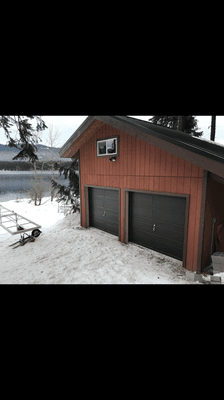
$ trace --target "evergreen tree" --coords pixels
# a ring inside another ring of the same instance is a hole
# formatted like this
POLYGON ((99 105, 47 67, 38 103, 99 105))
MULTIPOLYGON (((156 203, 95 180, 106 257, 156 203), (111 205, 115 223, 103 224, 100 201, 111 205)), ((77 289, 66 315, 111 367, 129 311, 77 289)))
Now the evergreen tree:
MULTIPOLYGON (((69 179, 69 183, 68 187, 65 187, 65 186, 58 183, 52 179, 51 181, 52 183, 53 188, 58 190, 59 202, 63 200, 64 201, 68 202, 70 200, 73 205, 74 199, 74 197, 77 198, 79 197, 79 176, 77 173, 78 164, 77 161, 73 161, 70 166, 61 166, 56 162, 54 166, 55 169, 59 170, 60 175, 60 177, 62 173, 64 175, 64 179, 69 179)), ((74 205, 74 209, 78 208, 79 209, 77 202, 74 205)))
POLYGON ((7 146, 16 148, 20 151, 12 160, 24 159, 28 158, 30 161, 35 162, 38 158, 35 153, 36 146, 35 145, 35 140, 33 137, 33 131, 39 132, 47 128, 46 124, 44 122, 40 116, 32 116, 0 116, 0 128, 3 128, 6 136, 8 140, 7 146), (11 137, 12 131, 12 127, 16 126, 20 138, 16 140, 11 137), (31 123, 30 123, 32 119, 36 119, 37 124, 35 129, 33 128, 31 123))
MULTIPOLYGON (((181 116, 183 125, 182 128, 183 132, 184 132, 196 137, 201 137, 203 133, 203 131, 197 131, 201 128, 198 128, 198 122, 195 116, 190 115, 188 116, 181 116)), ((172 116, 156 115, 149 119, 150 122, 174 129, 178 129, 178 121, 180 116, 172 116)))

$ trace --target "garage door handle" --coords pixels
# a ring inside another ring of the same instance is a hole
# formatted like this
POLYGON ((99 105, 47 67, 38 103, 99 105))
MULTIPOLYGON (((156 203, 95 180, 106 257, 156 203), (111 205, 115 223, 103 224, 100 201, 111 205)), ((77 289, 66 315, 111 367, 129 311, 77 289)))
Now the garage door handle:
POLYGON ((154 223, 153 228, 153 232, 155 232, 156 226, 154 223))

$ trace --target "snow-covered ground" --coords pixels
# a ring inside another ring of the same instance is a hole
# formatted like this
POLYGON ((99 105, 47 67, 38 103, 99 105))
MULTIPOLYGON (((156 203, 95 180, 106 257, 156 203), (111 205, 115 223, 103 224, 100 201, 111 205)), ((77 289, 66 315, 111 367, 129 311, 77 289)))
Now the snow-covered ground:
POLYGON ((22 199, 21 203, 14 200, 1 203, 5 207, 18 213, 41 225, 42 234, 32 243, 28 243, 24 246, 13 249, 8 246, 20 239, 20 235, 11 235, 0 226, 0 283, 11 284, 107 284, 187 284, 191 283, 186 278, 182 266, 182 262, 169 257, 131 243, 127 245, 120 242, 117 237, 93 228, 85 229, 80 226, 80 215, 77 213, 66 216, 62 213, 58 213, 58 204, 55 200, 52 204, 47 197, 42 200, 43 205, 36 207, 32 204, 28 204, 28 199, 22 199))

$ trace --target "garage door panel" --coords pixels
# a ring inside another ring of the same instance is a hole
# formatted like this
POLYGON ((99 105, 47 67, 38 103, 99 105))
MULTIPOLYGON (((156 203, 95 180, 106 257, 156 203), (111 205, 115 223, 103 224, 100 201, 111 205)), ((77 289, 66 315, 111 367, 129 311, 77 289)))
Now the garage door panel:
POLYGON ((91 213, 91 219, 95 218, 93 219, 101 218, 105 220, 111 221, 113 222, 114 220, 117 224, 118 216, 118 212, 111 210, 106 210, 104 213, 103 209, 94 209, 91 213))
POLYGON ((119 216, 119 193, 117 190, 113 190, 93 188, 89 188, 89 199, 90 221, 90 226, 94 227, 113 234, 118 236, 119 230, 118 228, 119 226, 118 220, 119 216))
POLYGON ((181 197, 154 194, 150 194, 134 192, 130 192, 129 197, 129 240, 175 258, 182 260, 183 256, 184 233, 185 221, 185 215, 186 199, 181 197))
POLYGON ((142 219, 140 219, 135 216, 133 216, 132 221, 132 228, 133 230, 138 229, 148 232, 152 232, 153 228, 153 219, 146 218, 142 219))
POLYGON ((118 191, 116 190, 104 189, 104 197, 107 199, 112 200, 116 200, 117 202, 118 196, 118 191))
POLYGON ((148 195, 147 193, 147 198, 144 193, 138 193, 138 196, 134 196, 132 197, 133 205, 134 207, 147 208, 150 206, 151 208, 154 204, 155 199, 154 201, 153 195, 148 195))
POLYGON ((138 218, 154 218, 155 216, 155 210, 151 208, 147 210, 148 209, 142 208, 139 207, 139 205, 137 209, 133 204, 133 209, 135 210, 133 214, 133 217, 138 218))
POLYGON ((105 208, 104 205, 104 199, 92 199, 92 200, 94 203, 94 208, 96 208, 100 210, 103 210, 105 208))
POLYGON ((91 216, 92 221, 94 219, 95 221, 98 217, 100 219, 102 218, 103 220, 103 213, 102 209, 94 209, 93 211, 92 209, 91 216))
POLYGON ((101 215, 103 216, 104 211, 104 207, 96 206, 94 202, 94 207, 92 207, 91 214, 94 215, 101 215))
POLYGON ((118 211, 116 210, 103 208, 101 207, 93 207, 91 214, 94 216, 94 215, 98 216, 102 216, 102 218, 104 214, 107 219, 107 215, 108 216, 118 217, 118 211))
POLYGON ((105 214, 101 213, 93 213, 91 217, 91 224, 93 227, 95 223, 98 219, 106 222, 109 223, 118 225, 117 219, 118 221, 118 215, 116 214, 106 214, 105 218, 103 215, 105 214))
POLYGON ((104 227, 104 224, 105 222, 103 218, 96 218, 98 219, 93 219, 92 222, 94 224, 94 228, 95 227, 100 229, 104 227))
POLYGON ((116 199, 112 200, 114 199, 105 199, 105 208, 108 209, 109 209, 113 210, 117 208, 117 204, 118 200, 116 199))
POLYGON ((153 249, 155 246, 155 238, 153 234, 150 234, 147 232, 136 229, 132 232, 132 235, 129 240, 140 245, 153 249))
POLYGON ((94 221, 94 227, 101 230, 111 233, 115 235, 118 235, 118 227, 116 223, 113 224, 109 223, 103 219, 98 219, 94 221))
POLYGON ((115 235, 118 236, 118 226, 115 222, 114 224, 110 223, 109 224, 106 220, 106 224, 105 222, 104 227, 103 231, 104 229, 107 232, 115 235))
POLYGON ((115 235, 118 235, 118 226, 115 222, 113 223, 107 221, 103 218, 99 218, 95 220, 93 225, 92 226, 96 227, 94 228, 100 229, 107 232, 111 233, 115 235))
POLYGON ((109 222, 107 223, 116 224, 117 226, 118 214, 108 213, 107 213, 105 217, 104 216, 105 221, 109 222))
POLYGON ((172 227, 158 225, 157 223, 156 228, 156 237, 163 239, 167 239, 167 237, 171 237, 172 238, 171 240, 179 242, 182 244, 184 239, 184 230, 182 229, 176 229, 172 227))
POLYGON ((172 241, 164 241, 156 240, 155 248, 154 250, 166 255, 173 257, 181 261, 183 260, 183 247, 178 246, 178 244, 172 241))
POLYGON ((91 189, 91 193, 92 197, 104 197, 104 189, 98 188, 100 189, 96 188, 91 188, 90 191, 91 189))
POLYGON ((157 210, 156 213, 156 219, 157 223, 163 222, 177 225, 178 226, 184 226, 185 222, 185 215, 181 214, 178 214, 174 212, 162 210, 157 210))
POLYGON ((156 202, 157 204, 157 208, 159 207, 160 209, 171 210, 179 214, 181 213, 185 214, 185 198, 181 198, 173 196, 168 196, 158 195, 160 196, 156 196, 157 200, 156 202))

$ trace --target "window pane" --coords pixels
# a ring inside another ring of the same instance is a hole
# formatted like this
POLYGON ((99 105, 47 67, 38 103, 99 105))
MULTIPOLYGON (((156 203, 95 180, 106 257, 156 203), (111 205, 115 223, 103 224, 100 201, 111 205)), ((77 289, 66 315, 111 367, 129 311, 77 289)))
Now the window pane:
POLYGON ((98 152, 99 156, 101 154, 106 154, 106 141, 102 142, 98 142, 98 152))
POLYGON ((116 140, 114 139, 110 140, 107 140, 107 152, 108 154, 112 154, 116 153, 116 140))

